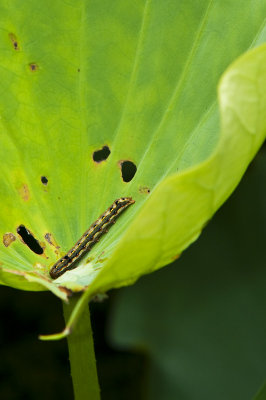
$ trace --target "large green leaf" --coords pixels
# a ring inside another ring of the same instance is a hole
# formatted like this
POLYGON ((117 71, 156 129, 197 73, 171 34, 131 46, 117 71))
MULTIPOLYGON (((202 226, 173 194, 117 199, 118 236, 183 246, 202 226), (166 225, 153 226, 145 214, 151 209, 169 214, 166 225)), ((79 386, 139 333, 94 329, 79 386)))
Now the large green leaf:
POLYGON ((0 5, 0 55, 1 97, 0 101, 1 157, 2 175, 0 197, 1 236, 11 232, 18 238, 7 247, 1 246, 0 257, 2 264, 0 283, 28 290, 50 289, 63 298, 67 296, 62 286, 79 291, 89 285, 87 296, 103 290, 131 283, 141 275, 167 264, 197 238, 206 222, 234 189, 265 136, 265 97, 266 75, 264 68, 266 57, 265 47, 255 50, 241 59, 229 70, 220 87, 221 128, 219 128, 216 89, 219 76, 233 59, 248 48, 264 41, 266 33, 263 24, 266 7, 264 0, 250 1, 240 4, 232 0, 221 5, 221 1, 123 1, 29 1, 22 5, 19 1, 5 0, 0 5), (136 202, 75 270, 68 272, 54 282, 50 280, 48 271, 55 261, 70 248, 86 229, 115 199, 125 195, 133 197, 136 202), (17 228, 23 224, 45 248, 42 255, 35 254, 19 239, 17 228), (130 183, 122 180, 120 168, 121 160, 132 160, 138 169, 130 183), (111 153, 107 160, 98 163, 93 160, 93 152, 109 145, 111 153), (43 175, 49 182, 40 181, 43 175))

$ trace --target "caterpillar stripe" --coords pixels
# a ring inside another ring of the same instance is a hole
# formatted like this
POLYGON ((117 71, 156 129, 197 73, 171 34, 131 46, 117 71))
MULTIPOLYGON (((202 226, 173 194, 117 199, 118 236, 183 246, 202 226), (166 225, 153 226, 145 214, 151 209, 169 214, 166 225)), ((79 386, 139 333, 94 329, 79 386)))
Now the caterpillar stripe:
POLYGON ((77 263, 85 254, 89 252, 94 245, 98 242, 100 237, 105 233, 108 232, 108 228, 114 224, 119 215, 129 206, 136 202, 130 197, 123 197, 116 200, 89 228, 69 251, 54 264, 50 271, 50 275, 52 279, 56 279, 67 271, 73 269, 77 267, 77 263))

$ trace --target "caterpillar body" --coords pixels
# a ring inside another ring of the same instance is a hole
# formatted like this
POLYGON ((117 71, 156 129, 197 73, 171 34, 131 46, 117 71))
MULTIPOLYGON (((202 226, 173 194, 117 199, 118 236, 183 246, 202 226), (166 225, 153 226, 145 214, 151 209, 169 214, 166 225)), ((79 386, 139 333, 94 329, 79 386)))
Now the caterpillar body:
POLYGON ((123 197, 114 201, 112 205, 97 219, 81 237, 71 249, 53 265, 50 271, 50 275, 52 279, 56 279, 67 271, 73 269, 77 267, 77 263, 83 256, 89 252, 94 245, 98 242, 100 237, 104 234, 107 233, 110 226, 115 223, 118 217, 126 208, 135 203, 135 201, 130 197, 123 197))

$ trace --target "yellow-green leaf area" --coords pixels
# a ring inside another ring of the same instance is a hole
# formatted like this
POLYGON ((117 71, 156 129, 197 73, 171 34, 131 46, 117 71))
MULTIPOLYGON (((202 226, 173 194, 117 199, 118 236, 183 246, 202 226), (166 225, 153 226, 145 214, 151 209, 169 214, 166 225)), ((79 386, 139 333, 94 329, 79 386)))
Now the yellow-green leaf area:
POLYGON ((227 72, 220 85, 220 122, 216 90, 219 78, 228 65, 243 52, 265 40, 264 18, 266 6, 264 1, 247 1, 241 5, 232 0, 222 5, 218 0, 195 2, 182 0, 177 2, 145 1, 48 1, 44 3, 33 0, 23 4, 17 0, 0 2, 0 106, 1 164, 2 176, 0 187, 1 283, 27 290, 51 290, 60 297, 67 298, 62 286, 78 291, 88 287, 87 295, 131 283, 139 277, 171 262, 197 237, 208 220, 234 189, 265 136, 265 47, 258 48, 237 61, 227 72), (118 198, 129 195, 135 202, 82 260, 78 267, 53 281, 49 276, 49 270, 56 261, 67 252, 95 220, 118 198), (42 253, 33 252, 22 240, 18 232, 22 225, 39 243, 42 253), (124 178, 121 170, 124 160, 136 165, 136 173, 129 182, 124 178), (95 160, 95 153, 104 148, 110 149, 106 159, 95 160))

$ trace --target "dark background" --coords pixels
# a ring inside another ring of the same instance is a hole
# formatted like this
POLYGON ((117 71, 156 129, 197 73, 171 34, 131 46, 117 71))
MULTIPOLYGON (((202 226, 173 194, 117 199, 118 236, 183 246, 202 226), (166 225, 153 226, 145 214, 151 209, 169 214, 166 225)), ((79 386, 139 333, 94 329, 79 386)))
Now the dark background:
MULTIPOLYGON (((238 188, 205 229, 198 241, 189 248, 175 263, 139 280, 134 286, 109 292, 109 298, 102 303, 91 303, 91 310, 100 383, 103 400, 121 399, 184 400, 250 400, 266 377, 266 160, 265 144, 251 165, 238 188)), ((66 340, 55 342, 40 342, 37 334, 61 331, 64 325, 60 300, 48 292, 34 293, 21 291, 1 286, 0 291, 0 399, 10 400, 17 399, 73 399, 73 394, 68 359, 66 340)))

